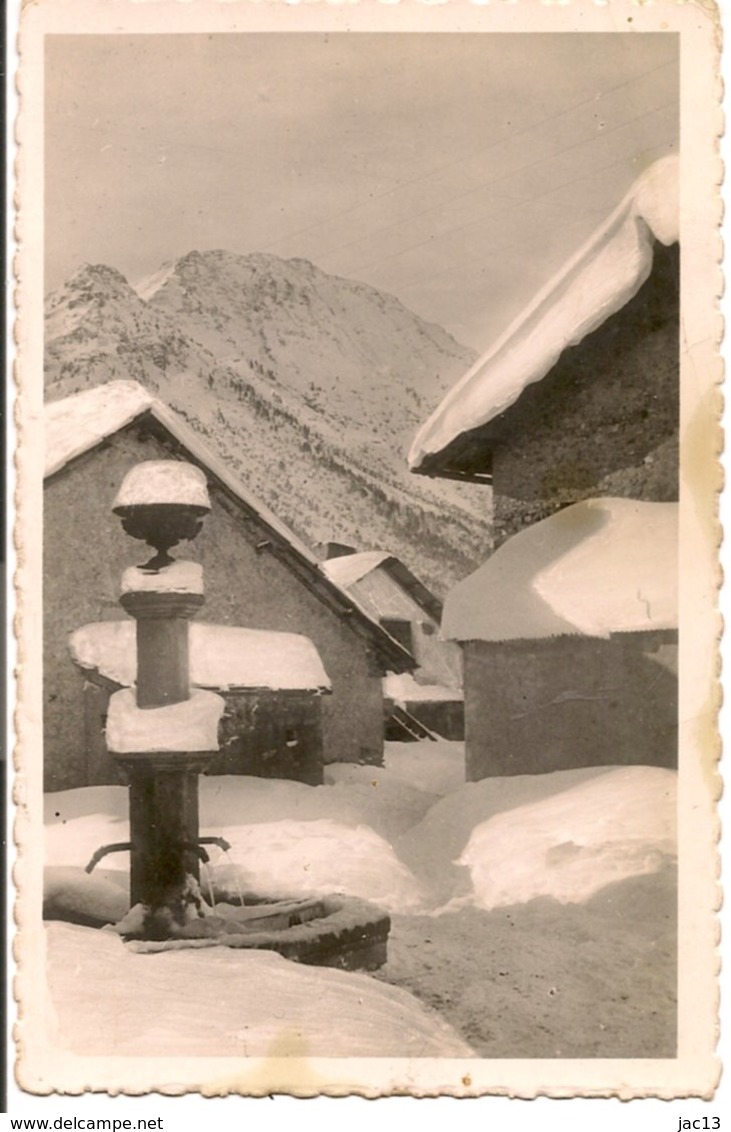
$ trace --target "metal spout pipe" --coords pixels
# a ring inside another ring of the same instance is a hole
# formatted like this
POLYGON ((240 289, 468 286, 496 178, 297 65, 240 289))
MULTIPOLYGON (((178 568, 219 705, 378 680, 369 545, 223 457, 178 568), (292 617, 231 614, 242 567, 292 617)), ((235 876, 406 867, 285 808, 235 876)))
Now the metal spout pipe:
POLYGON ((123 843, 113 843, 102 847, 95 852, 90 861, 85 868, 85 872, 90 874, 99 862, 102 859, 107 855, 112 853, 131 850, 131 843, 127 842, 123 843))
POLYGON ((208 844, 214 844, 220 847, 225 852, 231 849, 231 845, 227 840, 222 837, 214 836, 205 836, 198 839, 199 845, 208 844))
MULTIPOLYGON (((208 863, 209 855, 202 846, 208 844, 214 844, 218 846, 225 852, 231 849, 231 845, 224 837, 210 836, 198 838, 197 845, 185 843, 181 844, 181 848, 186 848, 196 852, 203 863, 208 863)), ((85 872, 90 874, 96 866, 105 856, 115 852, 127 851, 131 850, 131 842, 113 843, 102 847, 96 851, 85 868, 85 872)))

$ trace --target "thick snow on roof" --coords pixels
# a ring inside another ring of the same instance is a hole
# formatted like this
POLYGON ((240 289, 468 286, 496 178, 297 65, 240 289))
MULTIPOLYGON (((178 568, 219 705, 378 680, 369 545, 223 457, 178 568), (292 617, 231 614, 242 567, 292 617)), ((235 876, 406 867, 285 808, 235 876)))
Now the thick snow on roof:
POLYGON ((568 634, 608 637, 611 633, 674 628, 678 625, 677 564, 678 504, 641 502, 612 498, 581 501, 514 535, 478 570, 451 590, 444 605, 443 636, 459 640, 489 640, 533 639, 568 634))
MULTIPOLYGON (((310 639, 301 635, 193 622, 190 626, 190 666, 192 683, 199 687, 222 690, 229 688, 266 688, 284 690, 306 690, 329 689, 330 683, 316 648, 310 639)), ((90 623, 74 632, 69 640, 72 657, 82 668, 95 670, 108 679, 128 688, 136 682, 136 626, 131 620, 90 623)))
POLYGON ((409 454, 409 466, 416 471, 427 456, 441 451, 456 437, 497 417, 516 401, 527 386, 544 378, 567 347, 577 344, 630 301, 651 274, 655 239, 668 246, 679 239, 678 202, 678 160, 672 155, 655 163, 641 176, 619 206, 548 284, 544 286, 488 352, 482 356, 445 398, 417 434, 409 454))
POLYGON ((279 534, 313 565, 319 566, 319 561, 309 548, 259 500, 253 498, 244 486, 229 471, 224 460, 215 456, 207 446, 176 413, 137 382, 115 380, 45 405, 45 477, 51 475, 77 456, 84 453, 127 425, 144 412, 151 411, 154 417, 240 499, 254 509, 269 526, 279 534))
POLYGON ((105 438, 112 435, 152 406, 154 399, 150 393, 135 381, 113 381, 45 405, 45 477, 53 474, 74 458, 92 448, 105 438))
POLYGON ((372 551, 340 556, 329 560, 322 563, 322 569, 329 578, 345 589, 354 584, 384 562, 391 557, 387 552, 379 551, 372 551))
POLYGON ((56 923, 47 927, 49 983, 53 1012, 51 1041, 74 1053, 101 1058, 139 1058, 138 1077, 142 1088, 154 1088, 163 1072, 157 1059, 178 1058, 178 1068, 205 1057, 230 1057, 233 1074, 250 1058, 295 1057, 305 1060, 314 1057, 463 1058, 475 1055, 450 1025, 405 990, 380 982, 368 975, 294 963, 272 952, 211 947, 202 954, 195 950, 168 951, 153 958, 130 950, 115 933, 56 923))

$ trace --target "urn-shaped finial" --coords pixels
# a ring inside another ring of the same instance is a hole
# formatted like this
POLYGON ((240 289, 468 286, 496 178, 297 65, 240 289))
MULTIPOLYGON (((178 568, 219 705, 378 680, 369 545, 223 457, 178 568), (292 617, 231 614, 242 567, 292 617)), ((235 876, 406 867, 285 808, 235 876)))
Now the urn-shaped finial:
POLYGON ((143 568, 155 572, 174 562, 168 551, 180 541, 195 538, 201 529, 203 518, 210 510, 206 479, 202 471, 193 465, 176 460, 145 461, 136 465, 125 476, 112 507, 113 512, 121 517, 123 529, 131 536, 144 541, 158 552, 143 568))

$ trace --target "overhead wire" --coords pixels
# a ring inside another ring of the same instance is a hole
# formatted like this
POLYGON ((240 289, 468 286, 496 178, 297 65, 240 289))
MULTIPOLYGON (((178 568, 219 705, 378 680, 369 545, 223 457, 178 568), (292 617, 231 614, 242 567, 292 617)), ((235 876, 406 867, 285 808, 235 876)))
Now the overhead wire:
MULTIPOLYGON (((465 224, 449 229, 439 234, 439 239, 452 236, 492 217, 509 215, 521 209, 525 210, 526 206, 608 170, 625 164, 621 161, 616 161, 582 176, 574 177, 547 191, 513 203, 508 206, 481 213, 465 224)), ((360 272, 377 268, 383 264, 433 242, 435 237, 431 236, 426 239, 410 245, 386 256, 350 268, 350 272, 360 272)), ((541 160, 531 163, 508 175, 510 177, 523 173, 539 165, 544 165, 575 148, 571 146, 545 161, 541 160)), ((622 125, 630 125, 636 121, 668 108, 663 105, 622 125)), ((498 178, 487 184, 494 185, 505 178, 498 178)), ((648 153, 662 146, 658 146, 646 151, 648 153)))
MULTIPOLYGON (((467 268, 485 264, 507 249, 518 249, 529 246, 535 243, 535 236, 531 234, 522 239, 517 240, 511 239, 499 244, 491 244, 489 251, 436 272, 429 272, 429 281, 457 273, 467 268)), ((398 285, 400 291, 424 282, 424 272, 398 285)), ((552 227, 552 234, 556 234, 567 230, 580 222, 574 217, 565 224, 552 227)), ((581 215, 585 217, 606 217, 607 212, 606 208, 589 209, 581 215)), ((597 174, 602 171, 598 169, 597 174)))
MULTIPOLYGON (((407 219, 408 224, 430 213, 442 210, 458 201, 485 191, 495 185, 508 180, 540 165, 546 167, 566 154, 583 145, 590 145, 619 130, 630 127, 634 123, 657 112, 672 108, 672 104, 663 104, 603 131, 599 134, 582 139, 578 142, 554 153, 549 156, 518 167, 466 191, 446 198, 439 203, 415 213, 410 213, 407 219)), ((401 227, 405 221, 397 221, 383 227, 374 229, 365 235, 322 253, 321 259, 325 260, 361 243, 372 241, 373 237, 401 227)), ((488 212, 477 213, 467 224, 455 229, 446 229, 440 236, 472 226, 475 221, 498 213, 488 212)), ((389 259, 395 258, 401 253, 397 252, 381 260, 370 261, 364 265, 357 265, 352 271, 370 267, 374 263, 385 262, 389 259)), ((403 252, 422 245, 409 245, 403 252)), ((575 178, 569 184, 581 179, 575 178)))
MULTIPOLYGON (((330 226, 339 219, 369 205, 373 202, 408 188, 453 167, 461 161, 463 157, 458 157, 432 168, 426 172, 400 182, 394 186, 362 199, 342 210, 313 223, 270 241, 259 250, 266 252, 283 242, 308 233, 326 225, 330 226)), ((592 96, 563 110, 548 116, 510 135, 509 139, 503 139, 470 153, 470 158, 487 155, 505 145, 561 119, 597 101, 597 96, 592 96)), ((673 59, 637 74, 598 93, 601 98, 634 83, 639 82, 660 71, 676 65, 673 59)))

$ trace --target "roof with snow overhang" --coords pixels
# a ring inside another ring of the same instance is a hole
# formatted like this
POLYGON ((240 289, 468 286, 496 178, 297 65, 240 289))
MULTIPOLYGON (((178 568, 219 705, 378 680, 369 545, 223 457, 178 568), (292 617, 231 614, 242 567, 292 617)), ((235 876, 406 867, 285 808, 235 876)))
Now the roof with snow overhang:
POLYGON ((343 587, 347 588, 356 583, 373 570, 387 561, 390 557, 387 552, 376 551, 342 555, 322 562, 322 568, 329 577, 343 587))
MULTIPOLYGON (((411 471, 431 475, 465 474, 451 467, 447 449, 456 445, 465 434, 488 424, 514 404, 528 386, 540 381, 552 370, 564 350, 581 342, 627 304, 639 290, 652 271, 656 240, 667 247, 679 241, 678 192, 678 158, 672 155, 655 163, 638 179, 618 207, 542 289, 506 331, 451 390, 414 439, 408 458, 411 471)), ((465 478, 489 480, 488 470, 473 473, 465 478)))
POLYGON ((384 568, 401 588, 437 622, 441 619, 442 603, 398 558, 386 552, 380 551, 370 551, 337 556, 322 563, 323 570, 333 581, 348 591, 369 574, 380 567, 384 568))
POLYGON ((482 567, 452 589, 445 602, 442 633, 450 639, 497 641, 545 638, 563 635, 580 635, 603 638, 619 632, 639 632, 678 628, 677 558, 678 554, 678 505, 674 503, 649 503, 617 498, 589 499, 568 507, 509 538, 482 567))
POLYGON ((146 417, 154 420, 185 450, 186 456, 229 494, 266 529, 273 549, 325 604, 349 621, 356 631, 371 641, 389 670, 412 671, 416 663, 410 653, 370 616, 355 597, 328 576, 315 554, 232 473, 225 460, 215 454, 175 412, 136 382, 131 380, 108 382, 58 401, 47 403, 44 410, 45 452, 44 478, 49 479, 120 431, 146 417))
MULTIPOLYGON (((301 635, 218 625, 195 621, 190 624, 190 672, 192 684, 198 688, 221 690, 242 688, 253 689, 329 691, 331 686, 318 652, 311 640, 301 635)), ((71 633, 69 644, 73 659, 81 668, 93 671, 124 688, 136 684, 137 667, 136 628, 133 619, 90 623, 71 633)))

